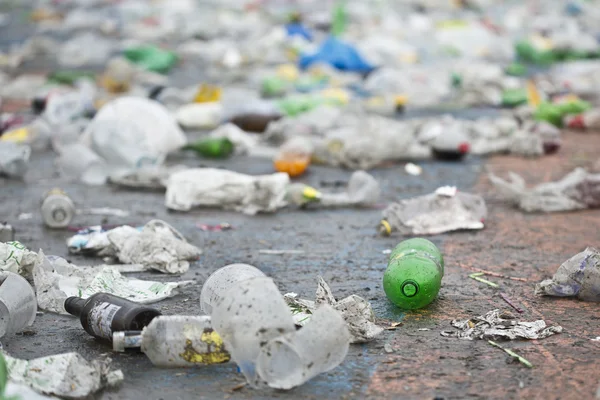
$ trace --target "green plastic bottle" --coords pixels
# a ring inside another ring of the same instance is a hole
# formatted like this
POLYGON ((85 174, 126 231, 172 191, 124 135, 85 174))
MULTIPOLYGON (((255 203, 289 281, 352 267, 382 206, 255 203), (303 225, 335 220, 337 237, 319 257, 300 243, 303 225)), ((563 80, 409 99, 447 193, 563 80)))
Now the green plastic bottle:
POLYGON ((125 58, 149 71, 161 73, 167 73, 175 64, 178 60, 177 55, 173 52, 164 50, 155 46, 149 45, 129 48, 124 51, 125 58))
POLYGON ((187 145, 182 149, 187 150, 192 150, 205 157, 216 158, 225 158, 231 155, 234 150, 234 145, 228 138, 206 138, 187 145))
POLYGON ((399 243, 392 252, 383 279, 384 290, 389 300, 397 306, 403 309, 417 309, 425 307, 435 299, 441 286, 441 281, 444 274, 444 262, 441 252, 431 241, 421 238, 414 238, 399 243))

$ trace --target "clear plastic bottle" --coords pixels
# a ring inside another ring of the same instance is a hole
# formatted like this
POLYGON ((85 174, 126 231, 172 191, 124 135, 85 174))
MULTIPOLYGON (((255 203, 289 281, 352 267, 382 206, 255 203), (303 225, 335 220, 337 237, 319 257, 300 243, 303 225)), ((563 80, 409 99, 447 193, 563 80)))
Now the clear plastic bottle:
POLYGON ((226 349, 220 336, 213 330, 210 316, 161 316, 153 319, 151 323, 141 331, 114 332, 113 337, 113 350, 122 352, 129 348, 138 348, 145 353, 154 365, 162 367, 185 367, 223 363, 230 360, 230 354, 226 349))
POLYGON ((209 276, 202 288, 200 298, 200 302, 201 308, 205 313, 210 314, 216 301, 221 298, 228 289, 235 284, 244 280, 259 277, 267 277, 264 273, 255 267, 248 264, 237 263, 225 266, 219 269, 209 276))
POLYGON ((37 310, 37 303, 34 291, 30 284, 20 275, 6 271, 0 272, 0 339, 8 334, 17 333, 34 322, 37 310))

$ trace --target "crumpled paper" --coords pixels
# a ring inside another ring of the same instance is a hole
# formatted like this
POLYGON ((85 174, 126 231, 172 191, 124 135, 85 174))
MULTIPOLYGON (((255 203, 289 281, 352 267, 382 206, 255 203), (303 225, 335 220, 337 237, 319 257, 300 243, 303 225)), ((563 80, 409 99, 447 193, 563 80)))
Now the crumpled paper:
POLYGON ((509 173, 509 180, 504 180, 490 173, 489 178, 502 197, 527 212, 558 212, 600 207, 600 174, 590 174, 581 168, 577 168, 557 182, 543 183, 531 189, 527 188, 524 179, 515 173, 509 173))
POLYGON ((27 145, 18 144, 6 141, 0 141, 0 176, 4 175, 10 178, 22 179, 28 170, 28 165, 31 152, 31 148, 27 145))
POLYGON ((562 297, 576 297, 585 301, 589 301, 600 302, 600 254, 597 249, 589 247, 582 252, 577 254, 562 264, 554 275, 552 279, 547 279, 536 285, 535 294, 562 297))
POLYGON ((295 293, 288 293, 284 295, 285 299, 292 311, 294 316, 294 322, 298 325, 302 326, 309 322, 313 312, 322 304, 327 304, 332 306, 335 310, 339 311, 346 322, 351 336, 351 343, 362 343, 370 341, 380 334, 384 329, 375 323, 375 317, 373 311, 369 302, 358 295, 351 295, 339 301, 336 301, 328 284, 319 275, 315 301, 299 299, 295 293))
POLYGON ((364 171, 356 171, 352 174, 345 191, 338 193, 331 193, 316 191, 315 189, 300 183, 291 184, 288 189, 287 199, 292 203, 299 206, 303 206, 310 203, 314 207, 357 207, 373 205, 379 200, 381 189, 378 181, 371 175, 364 171))
POLYGON ((13 242, 0 243, 0 270, 13 272, 18 274, 29 280, 32 280, 32 271, 37 260, 37 253, 28 250, 24 245, 17 241, 11 241, 13 242))
POLYGON ((106 231, 99 227, 92 227, 81 231, 66 241, 70 253, 81 253, 91 255, 117 257, 122 263, 131 264, 141 264, 147 267, 164 273, 179 274, 185 273, 189 268, 189 262, 197 259, 203 253, 200 249, 188 243, 180 233, 164 221, 158 220, 152 220, 140 229, 125 225, 106 231))
POLYGON ((122 187, 142 189, 165 189, 168 179, 174 173, 188 168, 183 165, 166 166, 158 165, 150 165, 130 170, 120 174, 115 174, 109 177, 109 181, 114 184, 122 187))
POLYGON ((124 378, 121 370, 110 370, 111 359, 89 362, 77 353, 72 352, 33 359, 28 361, 15 358, 5 355, 10 381, 19 384, 27 385, 37 392, 45 394, 55 395, 62 398, 71 399, 85 398, 106 387, 116 386, 122 382, 124 378))
POLYGON ((383 218, 381 227, 382 233, 387 234, 398 231, 404 234, 412 234, 416 235, 431 234, 429 235, 464 229, 482 229, 484 226, 483 222, 487 214, 487 208, 484 200, 481 196, 457 191, 454 187, 443 187, 437 189, 434 193, 410 199, 401 200, 388 206, 383 212, 383 218))
POLYGON ((442 331, 441 335, 447 337, 454 337, 467 340, 480 339, 491 340, 502 339, 513 340, 518 338, 523 339, 542 339, 562 332, 563 328, 557 325, 548 327, 543 319, 531 322, 524 322, 516 320, 515 316, 509 312, 505 312, 495 309, 481 316, 465 320, 452 320, 451 325, 459 329, 459 331, 442 331))
POLYGON ((259 212, 273 212, 287 205, 285 198, 287 187, 290 181, 287 173, 278 173, 260 176, 252 176, 225 170, 209 168, 195 168, 172 174, 168 181, 165 204, 167 208, 180 211, 189 211, 192 207, 203 206, 235 210, 249 215, 253 215, 259 212))
POLYGON ((61 314, 68 314, 64 308, 64 301, 69 297, 73 296, 87 298, 99 292, 109 293, 138 303, 145 304, 153 303, 178 294, 179 288, 195 283, 194 281, 164 282, 149 281, 123 277, 117 267, 103 265, 95 267, 78 267, 57 256, 46 256, 40 250, 38 263, 32 272, 37 295, 38 306, 44 310, 61 314))

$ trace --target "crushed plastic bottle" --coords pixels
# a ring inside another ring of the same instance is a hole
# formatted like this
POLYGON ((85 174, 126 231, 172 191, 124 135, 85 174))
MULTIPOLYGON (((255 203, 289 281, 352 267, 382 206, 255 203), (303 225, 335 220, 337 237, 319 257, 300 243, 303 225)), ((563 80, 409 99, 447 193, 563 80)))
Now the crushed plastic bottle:
POLYGON ((37 310, 37 303, 35 293, 30 284, 22 277, 14 273, 6 271, 0 271, 0 339, 6 335, 19 332, 28 326, 32 325, 35 319, 37 310))
POLYGON ((222 137, 218 138, 205 138, 192 143, 190 143, 183 147, 184 150, 192 150, 201 156, 213 158, 225 158, 231 155, 234 151, 234 145, 227 137, 222 137))
POLYGON ((113 332, 113 350, 122 352, 126 349, 138 348, 147 355, 151 362, 156 366, 168 368, 173 367, 189 367, 201 365, 208 365, 228 362, 231 357, 219 335, 213 330, 210 316, 158 316, 146 327, 141 331, 113 332))
POLYGON ((70 314, 80 318, 81 323, 85 331, 96 338, 110 341, 113 337, 113 332, 121 331, 140 330, 145 327, 156 317, 161 315, 160 311, 150 307, 143 305, 106 293, 96 293, 88 298, 70 297, 65 300, 64 307, 66 311, 70 314))
POLYGON ((211 315, 215 331, 219 333, 232 357, 250 384, 257 385, 256 363, 262 347, 270 340, 295 331, 295 327, 292 315, 282 295, 271 278, 263 277, 258 277, 238 282, 228 288, 214 304, 211 315))
POLYGON ((309 166, 313 149, 312 143, 308 140, 300 137, 290 139, 280 147, 279 151, 273 162, 276 171, 286 173, 291 177, 296 177, 302 175, 309 166))
POLYGON ((332 370, 342 363, 348 351, 351 337, 342 314, 329 305, 323 304, 312 315, 310 321, 299 330, 270 340, 266 345, 262 346, 256 364, 257 375, 271 387, 286 390, 291 389, 304 383, 321 373, 332 370))
POLYGON ((236 263, 225 266, 212 273, 205 282, 202 288, 200 296, 200 304, 202 311, 210 315, 216 302, 230 287, 239 282, 249 279, 260 277, 267 277, 264 273, 252 265, 236 263))

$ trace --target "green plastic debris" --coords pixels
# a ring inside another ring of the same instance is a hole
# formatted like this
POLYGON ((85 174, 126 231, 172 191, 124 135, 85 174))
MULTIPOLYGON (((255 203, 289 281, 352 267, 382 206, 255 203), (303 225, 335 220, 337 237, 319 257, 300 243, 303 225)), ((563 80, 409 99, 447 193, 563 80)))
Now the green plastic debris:
POLYGON ((262 93, 264 96, 271 97, 280 96, 286 93, 290 85, 288 81, 284 79, 274 76, 266 78, 262 81, 262 93))
POLYGON ((95 80, 95 74, 90 71, 79 71, 65 70, 61 70, 49 74, 48 78, 48 82, 52 83, 69 85, 73 85, 77 80, 84 79, 95 80))
POLYGON ((591 108, 591 104, 585 101, 579 100, 566 102, 554 104, 552 103, 544 102, 540 104, 534 113, 534 119, 540 121, 546 121, 558 127, 562 127, 563 116, 574 114, 579 114, 591 108))
POLYGON ((570 61, 586 59, 595 59, 600 57, 600 53, 596 51, 590 52, 568 49, 538 49, 528 41, 524 40, 516 43, 515 48, 518 60, 522 62, 545 66, 549 65, 555 62, 570 61))
POLYGON ((161 73, 166 73, 174 66, 178 59, 175 53, 165 50, 163 50, 155 46, 147 45, 146 46, 142 46, 130 48, 124 51, 124 56, 130 61, 149 71, 161 73))
POLYGON ((459 74, 455 72, 453 72, 451 76, 451 81, 452 87, 456 88, 460 88, 462 85, 462 76, 459 74))
POLYGON ((332 36, 340 36, 345 32, 347 23, 347 15, 345 7, 345 3, 343 1, 339 1, 335 6, 333 12, 331 32, 332 36))
POLYGON ((299 96, 295 96, 287 97, 278 101, 276 103, 281 112, 288 116, 296 116, 300 114, 314 109, 322 105, 339 105, 343 104, 337 99, 318 95, 311 95, 299 96))
POLYGON ((516 89, 507 89, 503 91, 502 96, 502 106, 507 107, 511 107, 511 108, 519 106, 528 102, 527 91, 525 88, 520 88, 516 89))
POLYGON ((512 76, 516 76, 519 77, 524 76, 528 73, 528 69, 525 65, 516 62, 509 65, 505 68, 505 73, 512 76))

